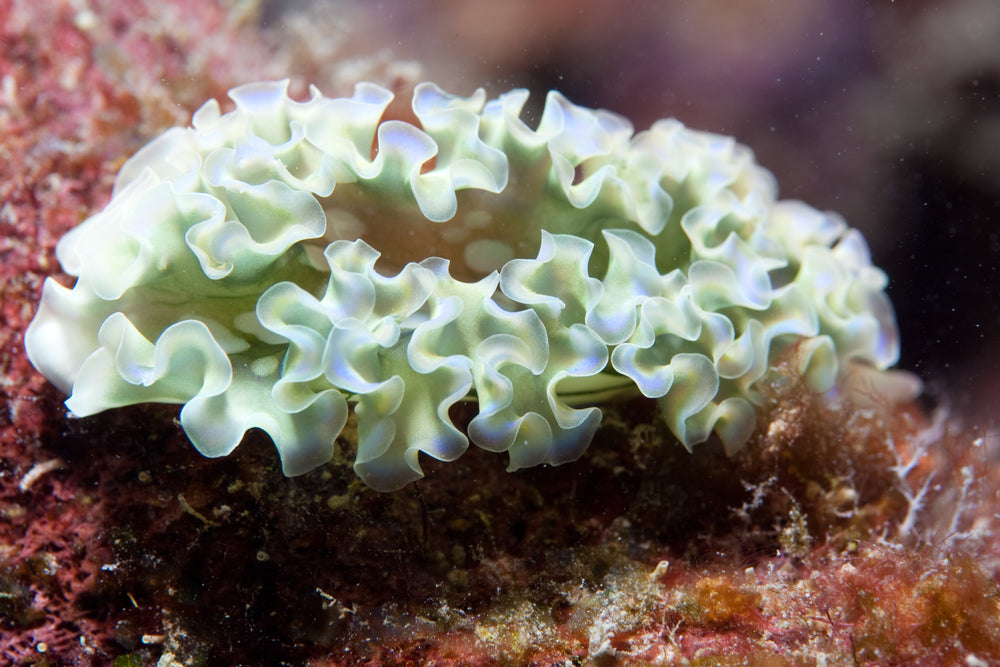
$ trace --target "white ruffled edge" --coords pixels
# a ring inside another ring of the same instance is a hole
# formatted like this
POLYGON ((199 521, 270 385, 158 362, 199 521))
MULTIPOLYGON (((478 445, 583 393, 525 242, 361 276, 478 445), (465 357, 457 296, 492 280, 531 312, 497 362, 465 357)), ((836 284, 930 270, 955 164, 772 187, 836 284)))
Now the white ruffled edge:
POLYGON ((237 109, 224 115, 214 99, 195 113, 192 129, 172 129, 138 152, 120 171, 110 206, 67 234, 56 251, 65 271, 78 279, 72 291, 48 279, 38 313, 25 335, 31 362, 70 396, 67 405, 80 416, 131 403, 155 401, 185 404, 180 420, 197 448, 209 457, 228 454, 249 428, 262 428, 274 439, 287 474, 300 474, 328 460, 352 399, 360 421, 356 471, 374 489, 393 490, 421 476, 419 452, 449 461, 464 452, 469 440, 450 422, 449 407, 473 395, 481 408, 467 430, 473 444, 509 454, 511 468, 571 461, 584 451, 600 421, 599 408, 570 406, 584 394, 631 387, 660 402, 668 426, 688 448, 718 433, 729 452, 737 450, 753 433, 755 389, 777 352, 797 342, 800 370, 815 391, 829 391, 848 365, 886 369, 898 359, 899 343, 883 272, 873 267, 863 238, 839 219, 797 202, 776 202, 773 177, 754 163, 751 152, 728 138, 692 131, 668 119, 635 136, 629 122, 609 112, 588 110, 550 92, 537 129, 519 120, 528 93, 516 90, 488 102, 482 89, 467 98, 448 95, 432 84, 417 86, 412 105, 421 126, 381 119, 392 95, 373 84, 359 84, 352 98, 290 100, 285 82, 244 85, 230 92, 237 109), (549 218, 532 223, 594 236, 538 231, 537 257, 513 259, 475 283, 456 280, 446 260, 431 257, 386 277, 374 268, 380 253, 362 240, 330 242, 324 202, 337 201, 337 185, 361 184, 363 197, 414 211, 432 224, 455 217, 461 190, 503 194, 513 177, 546 200, 549 218), (624 226, 595 232, 586 210, 624 226))

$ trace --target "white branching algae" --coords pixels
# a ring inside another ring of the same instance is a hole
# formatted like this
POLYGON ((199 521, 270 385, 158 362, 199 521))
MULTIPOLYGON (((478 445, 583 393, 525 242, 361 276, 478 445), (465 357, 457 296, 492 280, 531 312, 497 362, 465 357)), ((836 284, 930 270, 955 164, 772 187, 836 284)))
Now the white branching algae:
POLYGON ((291 100, 283 83, 257 83, 233 89, 234 111, 224 114, 213 99, 196 112, 191 129, 171 129, 123 165, 109 206, 64 236, 57 248, 58 260, 76 282, 72 290, 48 279, 38 313, 25 335, 28 355, 37 368, 70 396, 66 406, 79 417, 138 402, 182 403, 181 424, 200 453, 213 457, 229 454, 250 427, 263 428, 275 442, 287 475, 301 474, 327 461, 353 402, 358 416, 357 474, 374 489, 394 490, 421 476, 419 453, 452 461, 472 443, 509 456, 511 469, 572 461, 586 448, 602 417, 594 402, 628 389, 658 400, 669 429, 689 448, 716 433, 731 452, 743 445, 754 429, 758 384, 781 351, 793 349, 798 369, 814 391, 830 391, 849 364, 884 370, 898 358, 898 339, 884 274, 872 266, 864 239, 836 217, 792 201, 777 201, 774 181, 747 149, 728 138, 689 130, 668 119, 639 134, 617 114, 577 107, 553 91, 536 129, 519 118, 528 93, 518 89, 488 102, 482 89, 466 99, 422 83, 412 101, 419 124, 381 119, 392 94, 372 84, 360 84, 352 98, 291 100), (479 412, 464 433, 449 419, 449 406, 466 399, 478 400, 479 412))

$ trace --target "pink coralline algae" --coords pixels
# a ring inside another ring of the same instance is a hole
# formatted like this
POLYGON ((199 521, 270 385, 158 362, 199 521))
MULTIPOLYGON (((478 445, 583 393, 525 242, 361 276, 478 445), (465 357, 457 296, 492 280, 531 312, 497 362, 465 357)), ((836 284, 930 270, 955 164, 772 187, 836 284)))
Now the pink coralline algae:
MULTIPOLYGON (((176 99, 166 100, 157 92, 164 82, 187 79, 185 53, 199 50, 186 42, 215 27, 221 44, 235 38, 237 30, 223 28, 227 17, 219 5, 192 2, 177 15, 190 18, 198 31, 175 29, 173 43, 135 27, 148 20, 143 3, 35 3, 0 0, 0 254, 0 314, 0 391, 5 407, 0 416, 0 661, 5 664, 104 664, 124 650, 116 639, 115 620, 92 604, 101 591, 110 592, 106 581, 114 578, 105 504, 101 494, 92 493, 100 472, 91 477, 86 462, 64 460, 46 444, 66 435, 52 426, 62 413, 23 355, 22 333, 31 315, 30 302, 52 265, 52 250, 58 237, 108 200, 116 161, 136 148, 136 131, 149 131, 178 121, 176 99)), ((199 97, 220 89, 210 78, 186 87, 199 97)))

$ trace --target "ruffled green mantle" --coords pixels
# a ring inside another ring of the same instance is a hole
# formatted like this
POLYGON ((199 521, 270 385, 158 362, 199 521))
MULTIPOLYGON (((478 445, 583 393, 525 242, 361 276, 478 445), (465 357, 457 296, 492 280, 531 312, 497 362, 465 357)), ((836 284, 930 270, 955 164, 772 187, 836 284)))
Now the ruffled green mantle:
POLYGON ((292 101, 284 83, 256 83, 231 90, 237 109, 223 115, 214 99, 195 113, 192 129, 170 129, 124 164, 108 207, 67 234, 56 250, 63 269, 78 279, 71 290, 47 279, 38 314, 25 335, 31 363, 70 396, 66 405, 79 417, 138 402, 182 403, 181 424, 198 450, 209 457, 229 454, 251 427, 271 435, 287 475, 301 474, 329 460, 352 401, 358 416, 357 474, 374 489, 394 490, 421 476, 419 453, 455 460, 469 444, 508 454, 511 469, 574 460, 585 450, 602 417, 592 402, 620 391, 637 391, 660 402, 669 429, 689 448, 717 432, 730 452, 745 444, 755 426, 756 387, 777 355, 790 346, 810 388, 830 391, 850 361, 884 370, 898 359, 898 338, 884 274, 872 266, 864 238, 838 218, 793 201, 777 201, 772 175, 755 164, 750 151, 726 137, 692 131, 668 119, 639 134, 619 115, 577 107, 552 91, 535 130, 519 118, 528 93, 518 89, 489 102, 481 89, 468 99, 449 95, 430 83, 417 86, 412 105, 420 125, 381 119, 392 94, 376 85, 359 84, 352 98, 292 101), (474 397, 480 409, 464 434, 451 423, 449 406, 474 397))

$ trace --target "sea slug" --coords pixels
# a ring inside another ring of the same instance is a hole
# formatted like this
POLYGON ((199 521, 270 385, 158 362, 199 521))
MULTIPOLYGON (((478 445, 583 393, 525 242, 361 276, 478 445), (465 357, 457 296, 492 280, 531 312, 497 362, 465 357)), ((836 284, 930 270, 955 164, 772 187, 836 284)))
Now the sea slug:
POLYGON ((585 451, 602 417, 594 403, 617 393, 637 392, 659 401, 667 426, 687 448, 718 434, 730 453, 745 444, 754 429, 758 384, 781 351, 794 349, 798 371, 814 391, 831 391, 850 362, 881 371, 898 361, 898 337, 884 273, 872 265, 865 240, 838 217, 794 201, 779 201, 773 175, 756 164, 751 151, 726 137, 691 130, 671 119, 638 133, 623 117, 574 105, 557 92, 550 92, 536 128, 520 118, 529 93, 518 89, 488 101, 484 90, 459 98, 427 82, 416 87, 411 106, 418 123, 382 119, 392 94, 373 84, 359 84, 351 98, 330 99, 313 89, 307 102, 290 99, 285 81, 243 85, 229 92, 236 109, 224 114, 214 99, 195 112, 191 128, 168 130, 123 164, 109 206, 65 235, 56 256, 76 284, 70 289, 49 278, 24 342, 32 364, 70 397, 65 404, 78 417, 137 402, 183 403, 179 421, 198 450, 208 457, 227 455, 253 426, 271 435, 287 475, 302 474, 329 460, 352 403, 358 418, 357 474, 374 489, 394 490, 421 476, 419 453, 453 461, 472 443, 508 455, 510 469, 571 461, 585 451), (464 430, 452 424, 448 408, 462 400, 478 401, 478 413, 464 430))

